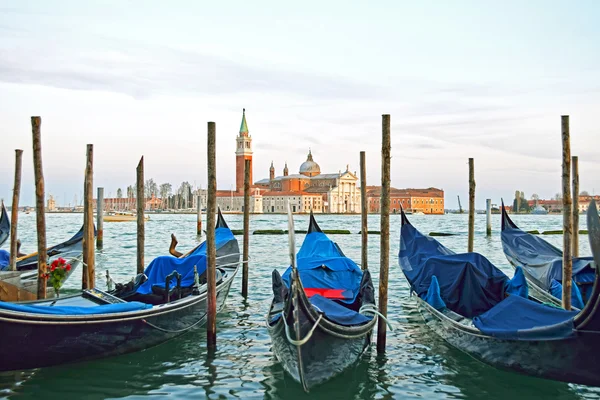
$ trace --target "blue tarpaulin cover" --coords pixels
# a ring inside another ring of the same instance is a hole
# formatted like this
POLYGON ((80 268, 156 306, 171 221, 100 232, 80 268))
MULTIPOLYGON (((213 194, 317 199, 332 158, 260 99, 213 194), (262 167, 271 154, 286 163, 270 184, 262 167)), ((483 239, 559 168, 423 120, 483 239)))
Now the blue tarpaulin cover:
POLYGON ((0 271, 7 269, 8 269, 10 257, 10 255, 8 251, 0 249, 0 271))
MULTIPOLYGON (((297 255, 297 267, 302 285, 306 288, 315 288, 346 289, 350 292, 347 300, 342 300, 347 303, 352 303, 355 299, 359 291, 362 277, 362 271, 355 262, 344 256, 337 245, 322 232, 312 232, 307 234, 301 247, 297 255)), ((291 266, 290 266, 281 277, 289 289, 290 286, 291 266)))
MULTIPOLYGON (((572 283, 571 298, 571 302, 572 306, 579 309, 583 309, 584 303, 581 293, 577 285, 576 285, 574 281, 572 283)), ((550 294, 560 300, 562 300, 562 291, 563 287, 561 283, 553 279, 549 290, 550 294)))
MULTIPOLYGON (((504 253, 511 264, 523 267, 537 285, 549 292, 552 284, 552 279, 562 283, 562 260, 563 254, 561 250, 544 240, 540 237, 523 231, 504 213, 501 237, 504 253)), ((578 283, 590 283, 594 281, 595 272, 591 265, 593 257, 579 257, 573 259, 572 273, 574 281, 578 283)))
POLYGON ((420 298, 426 299, 433 275, 438 279, 440 290, 440 297, 449 309, 467 318, 471 318, 488 310, 505 298, 505 289, 509 281, 508 277, 481 254, 473 253, 455 254, 433 238, 424 235, 408 223, 403 225, 401 229, 399 261, 405 275, 410 283, 412 288, 420 298))
POLYGON ((63 306, 26 305, 4 302, 0 302, 0 310, 13 311, 27 313, 53 315, 80 315, 103 314, 129 312, 152 308, 152 305, 139 302, 130 302, 111 304, 100 305, 91 307, 63 306))
MULTIPOLYGON (((183 258, 178 258, 171 256, 160 256, 153 260, 148 266, 144 272, 149 279, 137 288, 136 292, 140 294, 151 294, 153 286, 165 287, 165 278, 176 269, 182 276, 181 283, 181 287, 191 287, 194 283, 194 266, 196 266, 198 274, 201 275, 205 272, 207 264, 206 255, 206 242, 204 242, 188 256, 183 258)), ((236 240, 233 234, 229 228, 217 228, 215 232, 216 250, 233 240, 236 240)), ((176 284, 176 280, 174 277, 170 283, 170 288, 174 288, 176 284)))
POLYGON ((340 325, 348 326, 359 325, 366 323, 372 320, 372 318, 359 313, 322 296, 317 294, 310 298, 311 304, 324 313, 324 314, 327 319, 340 325))
POLYGON ((473 319, 473 324, 484 333, 498 338, 524 340, 544 340, 561 339, 573 336, 574 323, 573 318, 577 315, 577 311, 569 311, 537 303, 519 296, 511 295, 488 311, 473 319))

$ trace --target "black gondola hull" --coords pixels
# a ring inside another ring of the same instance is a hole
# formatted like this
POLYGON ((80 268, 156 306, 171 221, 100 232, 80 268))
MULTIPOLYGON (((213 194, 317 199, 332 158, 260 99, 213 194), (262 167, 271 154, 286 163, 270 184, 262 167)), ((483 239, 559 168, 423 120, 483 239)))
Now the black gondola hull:
MULTIPOLYGON (((286 322, 282 316, 276 323, 268 326, 273 345, 273 352, 287 373, 295 380, 304 385, 309 389, 328 380, 344 371, 355 363, 370 343, 373 324, 369 324, 362 333, 352 333, 353 338, 342 338, 328 333, 317 327, 308 341, 300 347, 300 352, 295 344, 290 343, 286 334, 286 322)), ((316 322, 314 318, 303 312, 299 312, 299 317, 301 329, 301 338, 305 338, 316 322)), ((288 328, 292 339, 295 339, 293 324, 290 319, 288 328)), ((337 332, 344 336, 344 327, 338 326, 337 332)))
POLYGON ((556 340, 527 341, 523 340, 505 340, 486 335, 475 329, 467 327, 448 318, 415 295, 419 310, 428 326, 437 334, 452 346, 491 366, 503 369, 517 371, 528 375, 561 381, 596 386, 600 386, 600 364, 596 360, 596 355, 600 349, 600 334, 596 332, 587 332, 577 331, 574 337, 566 339, 556 340))
MULTIPOLYGON (((168 304, 141 311, 116 315, 107 314, 103 316, 95 315, 88 318, 74 318, 55 316, 48 318, 35 318, 28 314, 21 316, 5 312, 0 314, 0 330, 4 336, 0 344, 0 371, 19 370, 50 366, 118 355, 138 351, 157 345, 200 326, 206 322, 206 291, 168 304)), ((217 288, 217 311, 222 310, 237 269, 231 271, 225 280, 217 288)))

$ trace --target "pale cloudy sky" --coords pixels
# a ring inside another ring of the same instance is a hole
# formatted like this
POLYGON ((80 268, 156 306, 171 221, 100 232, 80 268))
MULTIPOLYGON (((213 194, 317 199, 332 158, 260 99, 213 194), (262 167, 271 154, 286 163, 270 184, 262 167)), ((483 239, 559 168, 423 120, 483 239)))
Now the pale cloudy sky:
POLYGON ((483 208, 486 197, 511 199, 516 189, 549 197, 560 191, 561 156, 560 115, 571 115, 572 154, 580 157, 581 190, 600 192, 600 1, 562 1, 315 1, 291 2, 271 1, 0 1, 0 196, 9 202, 13 181, 15 148, 25 149, 21 204, 34 204, 30 116, 41 115, 46 194, 53 194, 61 206, 82 195, 86 142, 95 144, 95 186, 104 186, 107 196, 135 181, 135 168, 141 155, 145 156, 146 177, 178 186, 184 180, 206 188, 206 122, 217 122, 218 186, 228 190, 235 181, 235 138, 245 106, 249 128, 253 139, 255 180, 266 177, 272 159, 279 175, 286 159, 291 172, 296 172, 310 147, 323 172, 336 172, 350 163, 350 170, 358 170, 359 150, 367 151, 369 184, 380 183, 381 114, 392 114, 392 184, 396 187, 442 187, 449 207, 456 207, 456 194, 468 200, 468 157, 475 157, 478 208, 483 208))

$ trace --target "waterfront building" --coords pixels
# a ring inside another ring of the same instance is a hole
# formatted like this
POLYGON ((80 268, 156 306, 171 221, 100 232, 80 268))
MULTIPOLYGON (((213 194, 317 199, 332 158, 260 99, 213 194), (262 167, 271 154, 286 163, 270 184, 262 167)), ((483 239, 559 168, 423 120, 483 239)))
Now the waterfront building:
MULTIPOLYGON (((390 213, 399 213, 401 207, 407 212, 421 212, 425 214, 444 214, 444 190, 431 187, 426 189, 415 189, 411 188, 405 189, 390 188, 390 213)), ((379 213, 381 209, 381 186, 367 186, 367 197, 368 209, 370 213, 379 213)))
POLYGON ((49 197, 47 201, 47 210, 50 211, 56 211, 56 202, 52 195, 49 195, 49 197))

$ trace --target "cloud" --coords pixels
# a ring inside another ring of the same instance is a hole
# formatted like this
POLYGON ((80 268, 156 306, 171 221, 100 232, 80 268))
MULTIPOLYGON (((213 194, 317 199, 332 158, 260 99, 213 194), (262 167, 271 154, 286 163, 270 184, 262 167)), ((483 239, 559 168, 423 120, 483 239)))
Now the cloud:
POLYGON ((37 45, 27 44, 18 48, 5 43, 0 46, 0 81, 10 83, 33 84, 77 90, 99 90, 126 94, 139 99, 155 95, 186 95, 203 96, 226 95, 245 92, 256 93, 285 93, 326 100, 345 98, 364 99, 388 94, 387 89, 346 79, 319 74, 245 65, 238 62, 198 52, 162 47, 149 49, 139 45, 128 44, 127 48, 106 46, 90 50, 79 45, 63 46, 46 44, 37 45))

